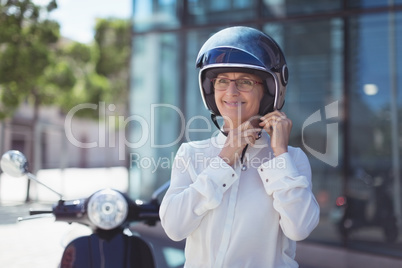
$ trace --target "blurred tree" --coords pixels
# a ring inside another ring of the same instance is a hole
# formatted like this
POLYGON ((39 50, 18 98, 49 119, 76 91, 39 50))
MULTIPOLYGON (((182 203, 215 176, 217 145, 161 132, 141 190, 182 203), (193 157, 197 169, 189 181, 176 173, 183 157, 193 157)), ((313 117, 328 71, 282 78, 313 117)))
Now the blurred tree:
MULTIPOLYGON (((46 15, 57 7, 56 1, 52 1, 44 8, 36 5, 30 0, 8 0, 0 2, 0 120, 11 116, 22 101, 29 101, 34 106, 33 119, 34 124, 38 118, 39 105, 58 105, 62 111, 66 112, 76 105, 82 103, 97 103, 109 100, 112 92, 109 81, 104 77, 103 73, 97 73, 97 68, 95 64, 99 58, 98 46, 83 44, 69 40, 61 39, 59 35, 59 26, 57 22, 46 19, 46 15)), ((83 111, 75 115, 90 117, 97 117, 98 113, 87 111, 83 111)))
MULTIPOLYGON (((108 99, 108 94, 110 91, 110 81, 104 76, 96 73, 95 67, 95 63, 98 56, 98 50, 96 46, 83 44, 78 42, 68 42, 67 44, 60 46, 57 55, 60 64, 62 62, 72 68, 74 76, 77 80, 68 95, 62 94, 57 103, 62 111, 66 113, 75 106, 82 103, 88 103, 97 104, 108 99)), ((77 112, 75 116, 97 119, 99 114, 97 111, 90 109, 84 109, 77 112)))
MULTIPOLYGON (((39 141, 40 134, 38 128, 39 106, 43 103, 48 103, 53 101, 54 97, 59 95, 54 89, 57 88, 69 89, 75 82, 69 69, 62 66, 58 69, 62 74, 58 76, 67 75, 67 79, 61 81, 68 84, 57 84, 57 87, 45 87, 46 82, 49 77, 45 75, 48 68, 55 64, 51 55, 52 49, 59 38, 59 23, 49 20, 42 14, 52 11, 57 6, 55 1, 52 1, 48 7, 44 9, 36 5, 31 0, 6 0, 0 2, 0 105, 0 119, 7 117, 12 115, 22 101, 29 101, 33 104, 32 129, 33 141, 29 157, 32 157, 34 161, 34 172, 38 167, 37 162, 40 160, 39 141)), ((28 181, 27 197, 25 201, 29 201, 29 189, 30 185, 28 181)))
MULTIPOLYGON (((40 132, 38 128, 39 106, 44 105, 56 105, 65 113, 78 104, 87 103, 111 102, 117 107, 116 113, 125 112, 129 86, 129 71, 131 30, 129 20, 107 19, 98 19, 96 27, 95 43, 88 45, 60 38, 59 33, 59 24, 49 19, 49 13, 57 7, 56 0, 51 1, 46 7, 37 6, 30 0, 0 0, 0 124, 2 119, 12 116, 22 102, 29 102, 33 108, 33 113, 31 122, 33 139, 32 157, 34 161, 33 170, 40 169, 40 132)), ((83 109, 74 115, 96 118, 100 113, 90 109, 83 109)))
POLYGON ((117 105, 116 107, 120 108, 120 112, 124 113, 127 106, 129 87, 129 76, 131 48, 131 25, 130 20, 118 19, 97 19, 96 26, 95 42, 98 48, 98 57, 96 61, 96 72, 101 75, 107 77, 110 82, 110 89, 105 96, 105 100, 117 105))
MULTIPOLYGON (((1 26, 0 31, 0 98, 1 102, 0 111, 0 118, 10 116, 18 106, 21 101, 31 99, 35 108, 39 106, 42 101, 48 101, 51 95, 49 91, 43 91, 40 86, 44 71, 52 62, 49 52, 49 48, 59 40, 59 26, 57 22, 45 19, 41 19, 41 8, 33 3, 29 0, 9 0, 0 2, 0 22, 1 26)), ((34 121, 37 117, 37 109, 34 110, 34 121)))
MULTIPOLYGON (((30 0, 6 0, 0 2, 0 120, 11 116, 23 101, 31 104, 33 109, 30 127, 33 139, 28 157, 33 160, 33 173, 41 168, 41 132, 39 124, 39 107, 43 105, 55 105, 60 107, 65 113, 77 104, 89 102, 96 104, 104 98, 105 92, 109 92, 109 83, 104 76, 96 74, 95 66, 96 52, 98 48, 59 38, 59 23, 48 19, 48 14, 57 7, 56 1, 52 1, 45 7, 37 6, 30 0)), ((99 113, 87 109, 74 115, 96 117, 99 113)), ((28 183, 27 200, 29 200, 29 185, 28 183)))

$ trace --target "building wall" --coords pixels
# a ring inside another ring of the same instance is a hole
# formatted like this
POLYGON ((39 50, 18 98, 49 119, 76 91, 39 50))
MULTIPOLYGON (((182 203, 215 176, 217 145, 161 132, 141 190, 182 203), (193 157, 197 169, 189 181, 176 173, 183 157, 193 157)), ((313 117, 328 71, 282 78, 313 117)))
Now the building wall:
POLYGON ((326 243, 345 245, 378 253, 396 255, 402 257, 399 245, 402 241, 401 210, 402 86, 402 55, 399 50, 402 45, 402 0, 384 1, 356 0, 352 1, 240 0, 205 1, 197 0, 144 1, 133 0, 133 44, 131 84, 131 113, 138 118, 130 123, 130 154, 136 156, 131 163, 132 178, 146 196, 156 186, 169 179, 170 165, 158 165, 164 158, 169 163, 181 142, 208 138, 216 132, 203 105, 199 92, 197 71, 194 65, 198 50, 210 35, 226 26, 241 25, 255 27, 272 36, 284 50, 290 72, 290 78, 284 110, 293 121, 291 144, 302 148, 309 157, 313 172, 313 189, 321 208, 321 222, 309 239, 326 243), (342 215, 342 208, 337 206, 344 195, 357 200, 359 205, 355 209, 361 213, 353 213, 352 224, 358 227, 347 236, 343 236, 339 226, 342 215), (382 212, 389 212, 398 219, 399 235, 394 234, 395 240, 385 236, 393 228, 382 212), (153 159, 153 165, 147 165, 153 159))
MULTIPOLYGON (((0 148, 2 152, 13 149, 22 151, 27 157, 30 162, 30 167, 33 171, 41 169, 79 167, 86 168, 103 167, 126 166, 126 161, 124 145, 119 144, 119 137, 125 137, 125 129, 116 129, 114 125, 112 126, 108 116, 104 116, 100 121, 78 118, 72 115, 70 121, 66 120, 66 116, 60 114, 58 107, 41 107, 39 115, 39 121, 36 127, 37 136, 34 133, 35 131, 32 124, 32 107, 26 104, 22 104, 12 119, 1 122, 0 127, 0 148)), ((97 109, 101 109, 100 105, 97 109)))

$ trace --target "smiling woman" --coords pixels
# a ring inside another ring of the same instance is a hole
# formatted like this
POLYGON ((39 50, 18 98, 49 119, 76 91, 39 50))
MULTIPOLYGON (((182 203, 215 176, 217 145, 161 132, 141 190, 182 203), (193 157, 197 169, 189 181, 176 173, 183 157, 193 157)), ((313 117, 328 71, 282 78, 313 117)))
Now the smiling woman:
POLYGON ((311 191, 311 175, 309 162, 305 154, 298 148, 288 146, 289 136, 292 126, 292 122, 281 109, 283 104, 287 83, 287 68, 283 53, 275 41, 263 33, 253 28, 239 26, 223 29, 208 39, 201 48, 196 61, 199 72, 201 95, 208 110, 215 116, 222 116, 224 123, 220 130, 218 135, 206 140, 184 143, 179 147, 172 170, 170 186, 161 204, 160 211, 161 224, 169 237, 176 241, 186 239, 185 267, 232 267, 299 267, 295 259, 296 241, 305 239, 318 224, 319 207, 311 191))

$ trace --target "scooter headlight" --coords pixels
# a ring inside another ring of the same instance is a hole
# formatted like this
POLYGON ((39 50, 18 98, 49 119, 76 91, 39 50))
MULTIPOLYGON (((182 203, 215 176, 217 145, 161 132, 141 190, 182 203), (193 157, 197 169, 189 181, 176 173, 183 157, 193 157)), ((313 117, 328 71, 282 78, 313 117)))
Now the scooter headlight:
POLYGON ((126 200, 122 194, 114 190, 110 189, 105 189, 95 193, 95 194, 91 196, 88 202, 88 216, 91 222, 100 229, 109 230, 113 229, 121 225, 125 220, 127 216, 128 212, 128 204, 126 200))

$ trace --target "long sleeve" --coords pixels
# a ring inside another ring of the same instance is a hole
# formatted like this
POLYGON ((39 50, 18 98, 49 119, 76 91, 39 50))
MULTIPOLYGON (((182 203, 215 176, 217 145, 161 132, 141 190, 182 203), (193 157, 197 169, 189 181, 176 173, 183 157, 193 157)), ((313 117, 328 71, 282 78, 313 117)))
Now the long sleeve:
POLYGON ((311 190, 311 169, 307 157, 301 149, 297 149, 291 148, 293 152, 286 153, 274 158, 269 161, 262 164, 258 169, 259 173, 267 194, 272 195, 274 199, 273 203, 274 209, 280 214, 280 225, 285 235, 291 239, 297 241, 305 239, 317 225, 319 220, 319 206, 311 190))
POLYGON ((195 153, 189 144, 183 144, 179 149, 177 153, 173 164, 171 176, 171 184, 161 203, 160 212, 161 223, 165 231, 170 238, 177 241, 184 239, 196 229, 206 213, 215 208, 221 203, 224 194, 238 178, 236 172, 219 157, 211 155, 210 157, 195 153), (198 165, 203 165, 205 166, 198 175, 195 166, 198 165))
POLYGON ((161 223, 167 235, 172 239, 178 241, 186 238, 186 247, 185 254, 187 267, 261 267, 297 267, 297 263, 294 259, 296 246, 295 240, 301 240, 308 236, 318 222, 319 208, 311 190, 311 171, 307 157, 301 150, 289 146, 289 153, 273 157, 268 134, 264 134, 253 146, 249 146, 243 162, 231 167, 218 156, 227 139, 222 133, 208 140, 182 144, 177 153, 172 167, 171 184, 161 203, 160 212, 161 223))

